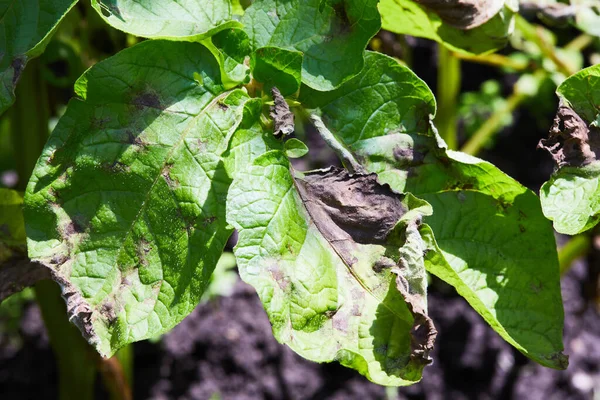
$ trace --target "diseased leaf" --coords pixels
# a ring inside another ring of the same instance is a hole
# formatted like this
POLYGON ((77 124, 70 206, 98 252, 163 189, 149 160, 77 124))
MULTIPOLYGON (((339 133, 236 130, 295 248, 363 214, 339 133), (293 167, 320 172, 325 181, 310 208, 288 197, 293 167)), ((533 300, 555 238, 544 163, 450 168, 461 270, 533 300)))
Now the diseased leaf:
POLYGON ((225 219, 225 200, 230 182, 237 169, 244 169, 255 153, 262 154, 266 149, 262 136, 253 134, 262 106, 260 100, 250 100, 242 90, 224 91, 219 64, 204 46, 194 43, 153 40, 140 43, 91 68, 76 83, 77 98, 72 100, 45 147, 28 185, 25 200, 29 256, 50 268, 62 288, 70 317, 103 356, 110 356, 123 345, 168 331, 188 314, 198 304, 231 231, 225 219))
POLYGON ((249 36, 254 50, 264 47, 278 48, 302 53, 302 82, 316 90, 331 90, 358 73, 363 65, 363 52, 369 40, 376 34, 380 27, 380 18, 376 7, 378 0, 256 0, 246 11, 242 19, 245 29, 249 36))
POLYGON ((418 3, 430 10, 435 12, 442 20, 445 23, 456 28, 465 30, 477 27, 485 23, 495 16, 504 7, 504 0, 414 0, 418 3))
POLYGON ((195 41, 208 37, 226 28, 242 27, 240 23, 232 19, 232 8, 229 0, 92 0, 92 6, 101 16, 108 23, 115 28, 134 35, 149 38, 160 38, 174 40, 195 41))
POLYGON ((597 0, 572 0, 561 2, 554 0, 520 0, 520 6, 526 11, 533 11, 544 21, 550 24, 558 25, 562 25, 569 22, 585 32, 595 36, 600 36, 600 5, 597 0))
POLYGON ((59 22, 78 0, 55 0, 51 1, 33 0, 0 0, 0 116, 15 100, 14 90, 20 76, 29 60, 40 55, 44 50, 59 22))
POLYGON ((261 47, 254 52, 251 61, 251 65, 253 73, 254 79, 264 84, 264 89, 269 90, 273 87, 277 87, 285 97, 297 92, 300 87, 303 57, 301 52, 287 50, 275 47, 261 47))
POLYGON ((281 151, 273 150, 255 160, 254 165, 233 181, 227 202, 228 221, 240 232, 235 252, 242 279, 255 287, 271 320, 275 337, 304 357, 319 362, 337 361, 360 372, 376 383, 387 385, 406 385, 420 380, 423 366, 430 362, 428 354, 432 347, 436 332, 426 313, 426 277, 424 267, 424 243, 420 235, 420 217, 430 211, 428 204, 409 196, 401 195, 378 183, 374 175, 351 175, 346 170, 334 169, 303 173, 294 170, 281 151))
POLYGON ((421 1, 405 0, 381 0, 379 7, 382 18, 382 28, 397 33, 427 38, 438 42, 455 51, 477 54, 489 52, 504 47, 514 27, 513 15, 518 11, 518 3, 514 0, 499 1, 453 0, 448 1, 428 0, 421 1), (456 4, 461 4, 467 9, 457 8, 456 4), (475 4, 474 9, 468 6, 475 4))
POLYGON ((557 89, 560 103, 549 137, 541 140, 539 146, 549 151, 556 162, 557 168, 550 180, 541 187, 540 194, 544 215, 553 221, 555 229, 561 233, 574 235, 595 226, 600 219, 600 129, 598 125, 600 118, 599 110, 600 100, 600 66, 596 65, 583 70, 564 81, 557 89))
POLYGON ((426 263, 428 270, 453 286, 503 338, 529 357, 544 365, 555 368, 566 368, 567 359, 562 353, 563 312, 559 281, 559 271, 553 230, 542 214, 538 198, 531 192, 487 162, 464 154, 447 150, 444 143, 428 126, 435 111, 435 101, 427 86, 408 69, 389 57, 375 53, 367 53, 365 68, 361 74, 336 90, 317 97, 310 89, 303 87, 301 100, 306 106, 319 108, 325 122, 332 133, 368 171, 377 173, 379 180, 389 184, 395 191, 411 193, 429 202, 433 209, 433 215, 423 218, 435 235, 427 235, 427 227, 420 231, 435 250, 438 245, 441 252, 432 252, 426 263))
POLYGON ((294 132, 294 115, 277 87, 272 87, 271 92, 273 100, 273 104, 270 108, 270 116, 273 120, 274 129, 273 134, 277 137, 284 135, 289 135, 294 132))

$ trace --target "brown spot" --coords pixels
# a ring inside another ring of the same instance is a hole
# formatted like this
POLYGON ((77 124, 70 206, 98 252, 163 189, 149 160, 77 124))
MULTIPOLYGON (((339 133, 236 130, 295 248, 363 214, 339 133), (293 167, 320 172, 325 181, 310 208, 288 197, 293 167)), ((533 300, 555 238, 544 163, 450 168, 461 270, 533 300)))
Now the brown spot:
POLYGON ((519 224, 519 229, 521 233, 524 233, 526 230, 526 228, 521 224, 519 224))
POLYGON ((12 81, 13 86, 16 86, 25 67, 27 61, 27 57, 25 56, 19 56, 21 57, 17 57, 12 61, 11 66, 14 72, 13 76, 12 81))
POLYGON ((136 106, 139 110, 146 107, 150 108, 154 108, 162 111, 164 109, 157 94, 151 91, 147 91, 139 94, 132 99, 132 104, 136 106))
POLYGON ((54 266, 59 267, 68 261, 68 256, 62 253, 60 253, 55 255, 51 258, 50 263, 56 265, 54 266))
POLYGON ((278 137, 282 135, 289 135, 294 132, 294 116, 284 98, 276 87, 272 87, 271 91, 274 103, 274 105, 270 107, 270 116, 273 120, 274 124, 274 136, 278 137))
POLYGON ((326 318, 330 319, 334 317, 338 310, 329 310, 324 313, 324 314, 326 318))
POLYGON ((171 177, 170 173, 173 166, 172 164, 167 164, 164 168, 162 174, 163 177, 170 188, 174 188, 178 186, 178 182, 171 177))
POLYGON ((145 266, 148 265, 147 255, 149 254, 152 249, 150 242, 144 238, 142 238, 137 244, 136 248, 136 252, 138 260, 140 264, 145 266))
POLYGON ((203 219, 203 224, 205 227, 214 223, 217 219, 217 217, 215 216, 211 216, 203 219))
POLYGON ((277 283, 281 290, 285 291, 289 288, 290 284, 289 280, 285 277, 284 273, 281 270, 278 265, 274 265, 270 267, 269 266, 269 271, 277 283))
POLYGON ((402 202, 404 196, 392 191, 389 185, 383 185, 378 182, 376 174, 363 175, 359 174, 350 174, 348 171, 333 167, 329 169, 308 173, 294 180, 300 195, 318 228, 331 243, 349 238, 357 243, 370 244, 384 244, 388 234, 406 210, 402 202))
POLYGON ((600 155, 600 129, 589 125, 572 109, 561 100, 557 113, 547 139, 541 139, 537 147, 547 150, 552 156, 558 168, 564 166, 584 166, 598 159, 600 155))
POLYGON ((416 0, 417 3, 434 12, 447 24, 451 26, 462 30, 461 32, 465 35, 469 34, 468 30, 479 26, 485 23, 495 16, 500 11, 504 3, 493 0, 416 0))
POLYGON ((396 266, 396 262, 395 261, 387 257, 384 256, 375 261, 375 262, 372 267, 373 270, 377 273, 379 273, 386 269, 392 268, 396 266))
POLYGON ((106 117, 98 118, 94 117, 91 121, 91 128, 94 129, 98 129, 98 130, 102 129, 111 121, 110 117, 106 117))
POLYGON ((100 308, 100 314, 105 317, 109 325, 112 325, 117 319, 117 317, 113 303, 109 301, 105 302, 100 308))
POLYGON ((227 111, 229 107, 222 102, 223 101, 218 101, 217 104, 218 108, 222 111, 227 111))
POLYGON ((63 231, 64 235, 68 237, 72 236, 76 234, 80 234, 84 232, 85 230, 83 226, 77 221, 73 219, 69 223, 64 226, 63 231))
POLYGON ((398 145, 393 150, 393 155, 396 160, 400 166, 408 165, 415 166, 422 165, 425 157, 425 153, 410 146, 403 147, 398 145))

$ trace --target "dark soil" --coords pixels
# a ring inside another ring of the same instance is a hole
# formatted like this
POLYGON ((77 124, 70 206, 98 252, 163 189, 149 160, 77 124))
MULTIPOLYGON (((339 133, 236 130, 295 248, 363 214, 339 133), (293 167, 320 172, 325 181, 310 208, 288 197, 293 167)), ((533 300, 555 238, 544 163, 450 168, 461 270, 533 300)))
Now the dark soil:
MULTIPOLYGON (((216 299, 199 307, 159 343, 142 342, 135 344, 135 367, 134 390, 136 399, 208 399, 218 393, 222 399, 390 399, 394 397, 382 387, 372 384, 355 372, 335 364, 317 364, 302 359, 273 338, 268 318, 252 288, 239 281, 233 295, 216 299)), ((570 367, 565 371, 556 371, 536 365, 506 343, 449 287, 436 280, 430 292, 430 313, 440 331, 433 355, 434 363, 425 369, 422 383, 398 390, 397 399, 540 399, 548 400, 592 399, 592 390, 600 391, 600 317, 597 311, 584 300, 587 264, 579 261, 561 282, 566 315, 565 334, 566 353, 570 354, 570 367)), ((33 304, 26 307, 19 330, 25 344, 18 350, 6 344, 0 352, 0 391, 2 399, 56 399, 56 371, 38 308, 33 304)), ((106 397, 99 391, 99 398, 106 397)))
MULTIPOLYGON (((429 310, 439 332, 433 355, 434 363, 425 369, 422 383, 397 390, 389 390, 371 383, 357 373, 336 364, 317 364, 302 359, 273 338, 269 322, 256 294, 248 285, 238 282, 232 297, 220 298, 200 306, 178 326, 158 343, 144 342, 134 344, 135 356, 134 392, 136 399, 218 399, 361 399, 503 399, 552 400, 591 399, 600 397, 600 315, 592 300, 597 295, 595 286, 600 268, 600 259, 591 257, 589 261, 578 261, 561 281, 565 312, 564 352, 570 356, 570 367, 565 371, 556 371, 534 364, 501 339, 463 299, 444 283, 434 280, 429 292, 429 310)), ((23 343, 20 347, 10 342, 6 334, 0 333, 0 400, 56 399, 57 375, 53 357, 37 307, 29 303, 22 316, 19 331, 23 343)), ((480 155, 535 191, 552 172, 551 158, 534 148, 551 123, 557 100, 551 92, 547 99, 537 99, 537 109, 542 102, 550 104, 547 113, 538 114, 525 107, 516 112, 514 126, 506 129, 498 136, 494 149, 480 155)), ((413 55, 415 71, 435 89, 435 52, 430 44, 416 40, 413 55)), ((476 90, 485 79, 503 79, 507 95, 516 77, 501 76, 493 69, 464 64, 463 69, 463 90, 476 90)), ((331 160, 328 154, 318 152, 316 168, 329 165, 331 160)), ((322 143, 308 138, 313 150, 323 148, 322 143)), ((97 399, 107 398, 99 383, 97 399)))

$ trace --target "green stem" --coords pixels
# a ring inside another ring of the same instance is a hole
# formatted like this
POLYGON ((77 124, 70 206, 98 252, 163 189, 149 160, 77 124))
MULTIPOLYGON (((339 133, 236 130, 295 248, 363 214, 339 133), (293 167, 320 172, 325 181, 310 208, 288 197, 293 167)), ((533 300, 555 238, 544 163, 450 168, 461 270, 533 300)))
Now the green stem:
POLYGON ((499 67, 507 68, 518 71, 525 71, 531 68, 531 66, 529 62, 518 61, 506 56, 494 53, 485 55, 471 55, 459 53, 452 53, 454 57, 465 61, 499 67))
POLYGON ((99 356, 83 338, 77 327, 69 322, 65 310, 65 303, 61 297, 59 288, 53 281, 40 281, 34 287, 36 298, 40 307, 51 345, 54 351, 58 367, 59 382, 59 399, 64 400, 76 399, 81 400, 93 400, 93 394, 99 356))
POLYGON ((16 100, 14 104, 9 110, 10 126, 13 144, 16 156, 16 167, 19 179, 18 188, 23 191, 48 137, 48 121, 50 115, 46 85, 40 74, 41 66, 39 60, 35 59, 29 62, 21 77, 15 90, 16 100))
POLYGON ((451 51, 447 49, 442 45, 438 43, 438 55, 437 92, 438 108, 435 123, 438 130, 450 149, 456 149, 458 145, 457 134, 457 98, 460 90, 461 82, 460 59, 454 57, 451 51))
POLYGON ((471 155, 477 155, 483 147, 499 130, 505 117, 513 112, 527 96, 517 92, 515 92, 507 99, 505 107, 502 108, 494 112, 480 127, 473 135, 466 144, 462 147, 461 151, 471 155))
POLYGON ((548 42, 543 34, 543 28, 533 25, 520 15, 516 14, 515 16, 516 26, 521 32, 526 39, 534 43, 539 48, 543 55, 554 63, 559 72, 568 77, 569 76, 577 72, 568 64, 562 59, 556 51, 556 46, 548 42))
MULTIPOLYGON (((35 293, 57 362, 59 378, 59 396, 61 400, 75 399, 82 400, 93 399, 93 391, 99 357, 95 351, 84 339, 76 326, 69 322, 65 309, 65 303, 60 294, 60 288, 52 281, 41 281, 35 285, 35 293)), ((32 60, 25 69, 16 89, 16 101, 10 111, 10 123, 17 162, 20 189, 24 189, 48 137, 48 121, 50 115, 46 85, 40 74, 40 60, 32 60)))
POLYGON ((594 39, 595 38, 590 35, 583 33, 575 38, 564 46, 564 49, 573 51, 580 52, 593 43, 594 39))
POLYGON ((558 256, 560 268, 560 274, 563 275, 570 269, 570 267, 575 260, 587 254, 591 247, 591 239, 589 235, 583 234, 573 237, 558 250, 558 256))

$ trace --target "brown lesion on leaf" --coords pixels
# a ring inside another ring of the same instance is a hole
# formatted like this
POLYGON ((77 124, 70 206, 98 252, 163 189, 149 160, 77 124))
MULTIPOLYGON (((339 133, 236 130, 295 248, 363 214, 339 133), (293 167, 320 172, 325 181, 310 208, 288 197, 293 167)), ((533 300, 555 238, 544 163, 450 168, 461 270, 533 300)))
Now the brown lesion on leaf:
POLYGON ((402 203, 404 196, 392 191, 389 185, 383 185, 378 182, 376 174, 350 174, 347 170, 333 167, 326 170, 316 171, 294 179, 300 195, 318 228, 328 240, 332 242, 350 239, 356 243, 369 244, 385 244, 388 234, 402 216, 407 211, 402 203))
POLYGON ((138 261, 139 264, 143 266, 147 266, 149 263, 147 259, 148 254, 149 254, 152 249, 150 242, 146 239, 142 237, 137 243, 136 248, 136 254, 138 261))
POLYGON ((41 280, 51 279, 50 269, 39 263, 30 261, 27 257, 19 257, 11 258, 3 262, 0 266, 0 303, 6 298, 32 285, 41 280))
POLYGON ((111 300, 107 301, 101 306, 99 311, 102 316, 106 319, 107 323, 109 326, 115 323, 117 319, 117 314, 115 310, 115 306, 111 300))
POLYGON ((153 108, 162 111, 165 109, 164 105, 162 104, 158 95, 152 89, 148 89, 141 92, 132 97, 131 103, 139 109, 148 108, 153 108))
POLYGON ((581 167, 591 163, 599 159, 600 153, 600 128, 589 125, 571 108, 562 100, 561 100, 554 122, 550 130, 548 138, 540 140, 538 147, 546 150, 551 154, 558 168, 565 166, 581 167))
POLYGON ((14 72, 13 74, 12 81, 13 87, 16 86, 25 67, 27 62, 27 56, 23 55, 14 58, 11 64, 11 68, 12 68, 14 72))
POLYGON ((500 11, 504 4, 504 1, 494 0, 416 0, 417 3, 434 12, 447 24, 462 30, 468 30, 482 25, 491 19, 500 11))
POLYGON ((274 86, 271 91, 274 103, 270 110, 270 116, 273 120, 274 124, 274 136, 278 137, 282 135, 289 135, 294 132, 294 115, 291 111, 287 103, 279 90, 274 86))
POLYGON ((173 189, 179 186, 179 184, 176 180, 171 177, 171 169, 173 168, 173 164, 168 164, 163 168, 162 175, 166 182, 169 187, 173 189))

